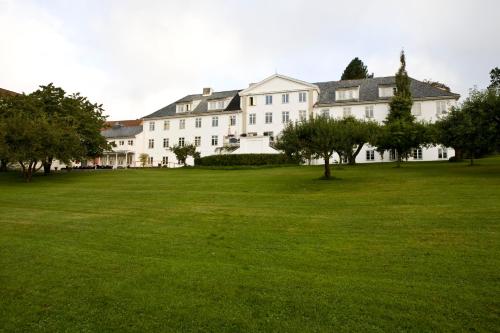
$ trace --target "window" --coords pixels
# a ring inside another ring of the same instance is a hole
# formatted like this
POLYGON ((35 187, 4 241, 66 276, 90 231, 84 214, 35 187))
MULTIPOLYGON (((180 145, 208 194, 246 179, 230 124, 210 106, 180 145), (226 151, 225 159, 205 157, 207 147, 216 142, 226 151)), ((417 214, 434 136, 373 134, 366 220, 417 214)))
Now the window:
POLYGON ((252 96, 250 96, 249 99, 249 104, 250 106, 254 106, 256 105, 255 102, 255 98, 252 96))
POLYGON ((132 140, 128 140, 128 144, 129 146, 133 146, 134 141, 132 140))
POLYGON ((216 116, 212 117, 212 127, 218 127, 218 118, 219 117, 216 116))
POLYGON ((148 147, 149 149, 153 149, 154 147, 154 139, 149 139, 148 143, 148 147))
POLYGON ((394 96, 396 91, 396 87, 388 86, 379 86, 379 97, 384 98, 390 97, 394 96))
POLYGON ((325 109, 321 110, 321 116, 329 118, 330 116, 329 109, 325 109))
POLYGON ((282 94, 282 104, 286 104, 289 103, 289 95, 287 92, 286 94, 282 94))
POLYGON ((344 107, 343 110, 343 117, 347 117, 351 116, 351 107, 344 107))
POLYGON ((209 104, 209 110, 213 110, 216 109, 217 105, 216 101, 210 101, 209 104))
POLYGON ((170 122, 169 120, 165 120, 163 125, 163 129, 165 130, 169 130, 170 128, 170 122))
POLYGON ((375 151, 373 150, 366 150, 366 160, 369 161, 374 161, 375 151))
POLYGON ((349 100, 357 98, 357 89, 338 89, 340 90, 336 90, 336 100, 349 100))
POLYGON ((444 101, 437 101, 436 104, 436 114, 439 116, 447 113, 447 109, 446 102, 444 101))
POLYGON ((256 114, 254 113, 250 114, 249 115, 249 125, 255 125, 256 123, 256 114))
POLYGON ((299 92, 299 102, 306 102, 306 92, 299 92))
POLYGON ((230 118, 230 126, 236 126, 236 115, 231 115, 230 118))
POLYGON ((211 140, 212 147, 213 146, 217 146, 218 144, 218 136, 216 135, 212 135, 211 140))
POLYGON ((169 146, 169 140, 168 138, 164 138, 163 141, 163 146, 164 148, 168 148, 169 146))
POLYGON ((217 102, 217 105, 218 109, 222 109, 221 110, 225 108, 225 104, 224 100, 221 100, 217 102))
POLYGON ((179 137, 178 141, 178 145, 181 147, 184 147, 185 143, 185 138, 183 137, 179 137))
POLYGON ((176 105, 176 112, 179 113, 190 111, 190 104, 180 104, 176 105))
POLYGON ((442 147, 438 149, 438 158, 441 159, 446 159, 448 158, 447 149, 447 148, 442 147))
POLYGON ((151 165, 152 165, 154 161, 152 156, 148 158, 148 164, 151 165))
POLYGON ((397 159, 397 154, 396 150, 392 149, 394 150, 390 150, 389 152, 390 154, 389 153, 389 158, 392 162, 393 161, 397 159))
POLYGON ((266 103, 264 104, 268 105, 272 104, 272 95, 266 95, 265 97, 266 103))
POLYGON ((307 120, 307 115, 306 110, 299 110, 299 119, 300 121, 304 121, 307 120))
POLYGON ((418 148, 416 149, 412 149, 412 153, 413 159, 420 160, 422 159, 422 149, 418 148))
POLYGON ((200 146, 201 144, 201 136, 195 136, 194 142, 195 146, 200 146))
POLYGON ((263 132, 264 137, 265 136, 268 136, 269 137, 269 141, 272 142, 274 142, 274 136, 273 131, 265 131, 267 132, 263 132))
POLYGON ((155 129, 155 122, 149 122, 149 131, 154 131, 155 129))
POLYGON ((168 156, 163 156, 162 159, 162 163, 163 165, 167 165, 168 163, 168 156))
POLYGON ((368 118, 373 118, 373 114, 374 106, 366 106, 365 109, 365 117, 368 118))
POLYGON ((411 113, 415 116, 421 116, 422 112, 421 114, 421 103, 414 103, 412 107, 411 113))
POLYGON ((195 119, 195 127, 197 128, 201 128, 201 124, 202 120, 201 117, 199 117, 195 119))
POLYGON ((125 142, 124 140, 120 140, 119 143, 120 146, 122 146, 126 143, 125 142))
POLYGON ((283 111, 282 114, 282 123, 286 123, 289 122, 289 111, 283 111))
POLYGON ((265 123, 268 124, 272 123, 272 112, 266 112, 265 115, 265 123))
POLYGON ((185 129, 185 119, 180 119, 179 122, 179 129, 185 129))

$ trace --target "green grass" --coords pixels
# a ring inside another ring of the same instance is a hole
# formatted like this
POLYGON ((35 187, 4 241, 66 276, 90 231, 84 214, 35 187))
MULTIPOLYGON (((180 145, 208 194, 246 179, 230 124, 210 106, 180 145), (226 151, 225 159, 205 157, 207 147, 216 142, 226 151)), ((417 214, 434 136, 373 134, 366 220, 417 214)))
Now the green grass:
POLYGON ((166 332, 170 331, 237 332, 259 331, 280 332, 493 331, 500 330, 500 158, 479 160, 479 166, 447 163, 409 163, 398 169, 391 164, 360 165, 333 169, 334 181, 319 180, 322 167, 294 167, 229 170, 189 169, 124 170, 95 172, 75 172, 35 177, 32 184, 25 184, 17 173, 0 174, 0 331, 5 332, 166 332))

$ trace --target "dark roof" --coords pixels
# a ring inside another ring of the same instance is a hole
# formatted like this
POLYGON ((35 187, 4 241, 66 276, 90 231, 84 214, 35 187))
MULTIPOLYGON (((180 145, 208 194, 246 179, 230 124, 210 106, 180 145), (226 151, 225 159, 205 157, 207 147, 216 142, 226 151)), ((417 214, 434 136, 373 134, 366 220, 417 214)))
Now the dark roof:
POLYGON ((13 96, 18 95, 20 94, 6 89, 0 88, 0 96, 13 96))
MULTIPOLYGON (((380 77, 367 79, 335 81, 321 82, 315 83, 320 89, 320 94, 318 104, 328 104, 335 103, 335 90, 338 89, 354 87, 360 86, 359 95, 359 102, 370 101, 385 100, 389 98, 380 98, 378 95, 378 86, 395 86, 395 76, 389 77, 380 77)), ((458 98, 460 95, 432 86, 431 84, 423 82, 410 78, 410 88, 413 98, 422 98, 443 97, 458 98)), ((352 102, 352 100, 348 101, 338 101, 341 103, 352 102)))
POLYGON ((204 113, 208 112, 208 102, 212 100, 231 98, 231 99, 227 107, 223 110, 209 110, 212 111, 236 111, 240 110, 240 98, 238 93, 242 90, 233 90, 229 91, 214 92, 208 96, 204 96, 201 94, 196 94, 188 95, 178 100, 177 101, 162 108, 153 113, 146 116, 143 118, 153 118, 169 116, 180 115, 176 113, 176 104, 183 103, 187 103, 199 100, 200 102, 195 109, 189 112, 182 113, 187 115, 194 114, 204 113))
POLYGON ((124 120, 110 121, 106 121, 106 125, 110 127, 114 126, 115 125, 120 124, 127 127, 130 126, 138 126, 142 124, 142 120, 141 119, 137 119, 135 120, 124 120))
POLYGON ((143 125, 128 126, 121 124, 117 122, 117 123, 112 126, 109 128, 101 131, 101 134, 106 138, 112 139, 113 138, 124 138, 133 137, 143 131, 143 125))

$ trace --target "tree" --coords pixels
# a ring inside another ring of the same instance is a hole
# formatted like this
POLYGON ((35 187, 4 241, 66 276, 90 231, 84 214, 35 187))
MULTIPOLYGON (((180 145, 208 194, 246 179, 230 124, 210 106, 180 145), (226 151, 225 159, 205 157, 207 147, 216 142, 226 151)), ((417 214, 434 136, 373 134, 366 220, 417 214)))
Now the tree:
POLYGON ((433 81, 429 79, 424 79, 423 82, 427 83, 434 87, 441 89, 448 92, 452 92, 451 91, 450 87, 445 84, 438 81, 433 81))
POLYGON ((55 158, 67 163, 72 160, 84 160, 91 157, 96 157, 101 155, 105 149, 109 149, 106 139, 101 135, 100 131, 105 125, 105 116, 103 116, 103 109, 101 105, 91 103, 87 98, 82 96, 78 93, 67 95, 63 89, 55 86, 51 84, 44 86, 31 94, 35 101, 37 106, 46 116, 47 121, 58 130, 48 133, 44 133, 40 139, 45 147, 46 155, 42 160, 45 174, 50 173, 52 162, 55 158))
POLYGON ((49 123, 43 113, 36 107, 36 103, 32 96, 23 94, 7 99, 2 99, 0 106, 0 150, 4 159, 18 162, 22 169, 22 173, 26 182, 30 182, 34 173, 42 166, 38 164, 44 156, 44 146, 38 138, 45 132, 55 130, 49 123))
POLYGON ((470 165, 474 165, 474 159, 488 153, 500 148, 500 95, 494 90, 488 89, 484 91, 473 91, 460 107, 453 108, 447 117, 435 123, 435 142, 454 148, 457 159, 462 159, 462 152, 470 161, 470 165))
POLYGON ((356 158, 364 145, 369 142, 374 142, 381 127, 376 122, 359 120, 351 116, 340 120, 339 126, 339 130, 342 131, 341 139, 339 147, 337 147, 337 152, 341 158, 342 162, 342 157, 346 159, 350 165, 354 165, 356 158))
POLYGON ((194 158, 198 158, 200 153, 196 151, 196 146, 192 144, 186 144, 182 146, 178 145, 175 145, 169 149, 176 155, 177 161, 178 159, 179 164, 183 164, 183 166, 187 166, 186 159, 190 156, 194 158))
POLYGON ((402 50, 400 57, 401 66, 395 76, 396 86, 396 91, 389 103, 390 109, 389 113, 379 134, 376 139, 377 151, 382 154, 387 150, 395 151, 396 155, 397 165, 399 168, 403 158, 407 159, 412 149, 420 147, 431 143, 431 139, 429 127, 423 123, 416 123, 415 118, 411 113, 411 109, 413 103, 410 88, 410 80, 407 73, 405 55, 402 50))
POLYGON ((365 66, 363 62, 357 57, 351 61, 345 69, 341 77, 341 80, 363 79, 368 78, 372 78, 373 76, 373 72, 370 76, 368 73, 367 66, 365 66))
POLYGON ((148 161, 149 157, 149 155, 145 153, 143 153, 139 155, 139 160, 143 168, 144 167, 145 167, 148 161))
POLYGON ((306 121, 288 124, 282 132, 278 140, 277 147, 289 155, 294 153, 297 157, 306 152, 313 158, 321 158, 324 162, 324 179, 331 179, 330 160, 333 154, 341 144, 341 137, 342 133, 340 129, 340 121, 338 120, 323 116, 318 117, 312 117, 306 121))
POLYGON ((492 89, 493 88, 500 89, 500 68, 496 67, 490 71, 490 84, 488 88, 492 89))

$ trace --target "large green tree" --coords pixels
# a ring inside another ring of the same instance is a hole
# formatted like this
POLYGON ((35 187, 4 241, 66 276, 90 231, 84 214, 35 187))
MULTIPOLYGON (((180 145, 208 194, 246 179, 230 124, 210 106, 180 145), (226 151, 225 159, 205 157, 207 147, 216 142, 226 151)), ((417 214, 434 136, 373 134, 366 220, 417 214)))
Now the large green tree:
POLYGON ((344 157, 352 166, 356 163, 356 158, 363 147, 367 143, 374 143, 380 131, 380 127, 375 121, 366 121, 357 119, 351 116, 352 117, 347 117, 339 121, 339 129, 342 133, 340 143, 337 149, 341 162, 344 157))
POLYGON ((32 176, 41 166, 40 162, 45 154, 44 146, 39 139, 45 132, 52 132, 53 129, 45 116, 36 105, 36 102, 31 95, 16 95, 11 98, 2 100, 0 114, 0 150, 7 160, 18 162, 21 167, 23 176, 26 182, 31 181, 32 176))
POLYGON ((63 89, 52 84, 44 86, 40 86, 40 89, 31 94, 35 100, 37 106, 46 116, 48 122, 58 129, 50 133, 44 133, 40 139, 45 146, 46 155, 42 161, 45 174, 50 173, 51 166, 54 159, 58 159, 64 162, 68 162, 72 160, 83 160, 89 158, 93 158, 101 155, 104 150, 109 148, 105 138, 101 135, 100 131, 105 125, 105 117, 103 113, 102 105, 92 103, 86 98, 77 93, 68 96, 63 89))
POLYGON ((490 89, 482 91, 473 91, 460 107, 453 108, 449 115, 445 118, 436 122, 435 127, 436 143, 451 147, 455 150, 457 159, 461 159, 463 155, 469 159, 472 166, 474 159, 483 155, 500 149, 500 95, 496 90, 490 89))
POLYGON ((327 179, 331 178, 330 160, 334 153, 338 150, 341 145, 342 133, 340 120, 330 118, 323 116, 318 117, 312 117, 306 121, 288 124, 278 138, 277 148, 284 151, 288 156, 301 156, 310 155, 312 158, 323 159, 324 163, 324 178, 327 179))
POLYGON ((72 160, 80 160, 101 155, 104 149, 109 148, 105 138, 99 133, 105 125, 105 119, 101 105, 94 104, 78 94, 68 95, 62 89, 50 84, 28 95, 7 96, 0 99, 0 160, 2 160, 2 167, 9 161, 19 162, 26 180, 30 181, 33 173, 43 166, 46 173, 49 173, 53 158, 68 163, 72 160))
POLYGON ((367 66, 357 57, 355 57, 348 65, 345 69, 341 77, 341 81, 342 80, 363 79, 373 77, 373 74, 369 75, 368 72, 367 66))

